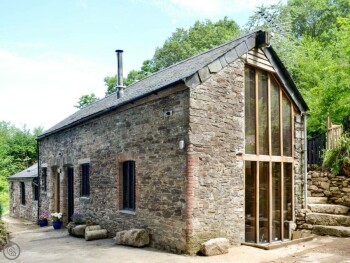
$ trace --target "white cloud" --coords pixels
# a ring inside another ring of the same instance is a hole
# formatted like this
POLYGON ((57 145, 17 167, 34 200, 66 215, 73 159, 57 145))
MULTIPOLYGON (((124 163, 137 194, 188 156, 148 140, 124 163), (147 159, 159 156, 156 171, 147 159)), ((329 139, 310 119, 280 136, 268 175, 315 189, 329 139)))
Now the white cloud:
POLYGON ((105 89, 103 82, 103 78, 107 75, 111 75, 114 70, 68 55, 50 52, 40 54, 35 59, 4 50, 0 50, 0 120, 10 121, 17 126, 21 126, 25 124, 31 129, 40 125, 47 129, 70 115, 76 110, 73 106, 81 95, 86 94, 95 93, 98 97, 103 97, 105 89), (101 91, 96 94, 96 90, 101 91))

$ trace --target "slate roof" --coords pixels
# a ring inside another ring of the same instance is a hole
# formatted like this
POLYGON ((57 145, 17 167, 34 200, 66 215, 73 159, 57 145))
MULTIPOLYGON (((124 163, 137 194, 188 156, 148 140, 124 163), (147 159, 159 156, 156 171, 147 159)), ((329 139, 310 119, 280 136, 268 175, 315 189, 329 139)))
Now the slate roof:
POLYGON ((38 177, 38 165, 37 163, 16 174, 12 175, 8 177, 8 180, 21 179, 25 179, 38 177))
MULTIPOLYGON (((257 35, 263 31, 256 31, 240 37, 202 53, 187 59, 157 72, 136 82, 124 89, 124 94, 122 98, 117 98, 117 92, 114 93, 96 102, 81 109, 44 132, 38 136, 38 140, 57 132, 68 128, 104 114, 121 106, 159 91, 176 83, 185 82, 187 78, 191 78, 194 74, 218 59, 224 56, 229 63, 235 60, 252 48, 255 47, 257 35)), ((308 108, 294 84, 292 83, 293 89, 295 88, 297 94, 303 104, 308 108)), ((288 72, 284 72, 290 77, 288 72)), ((286 71, 284 67, 282 71, 286 71)))

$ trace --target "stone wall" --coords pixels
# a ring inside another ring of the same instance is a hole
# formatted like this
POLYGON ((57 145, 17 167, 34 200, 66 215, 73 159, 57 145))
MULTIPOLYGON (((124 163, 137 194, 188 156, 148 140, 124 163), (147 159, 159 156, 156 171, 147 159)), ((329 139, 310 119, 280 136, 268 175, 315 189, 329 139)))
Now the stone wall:
POLYGON ((10 216, 18 218, 23 218, 35 222, 37 221, 38 201, 35 201, 34 198, 32 182, 32 178, 28 179, 18 180, 12 180, 9 182, 10 186, 10 205, 9 210, 10 216), (21 181, 25 183, 25 197, 26 201, 24 206, 21 203, 21 194, 20 185, 21 181))
POLYGON ((48 166, 48 192, 41 192, 41 212, 52 212, 56 211, 55 202, 57 195, 55 181, 56 176, 60 176, 60 211, 63 212, 65 222, 67 222, 67 175, 66 166, 74 167, 74 202, 75 212, 85 213, 89 220, 99 224, 113 235, 118 231, 134 228, 147 228, 151 234, 151 246, 158 248, 180 253, 185 251, 185 232, 186 226, 184 218, 185 206, 185 197, 186 151, 179 148, 179 140, 187 141, 188 127, 188 113, 189 93, 188 88, 183 85, 178 85, 133 103, 131 103, 103 116, 45 138, 40 141, 40 166, 48 166), (136 209, 135 213, 120 210, 120 181, 122 162, 132 160, 136 162, 136 209), (80 197, 80 163, 90 163, 90 197, 80 197))
POLYGON ((295 112, 294 117, 294 174, 294 188, 295 216, 298 212, 301 208, 302 209, 306 208, 305 191, 306 191, 305 187, 307 187, 307 183, 305 179, 305 169, 304 158, 306 153, 304 153, 305 138, 303 118, 299 112, 295 112))
POLYGON ((341 205, 350 206, 350 176, 344 175, 340 175, 336 176, 328 171, 308 171, 308 196, 315 197, 328 197, 328 203, 340 204, 341 205))
POLYGON ((198 251, 201 243, 211 238, 220 237, 227 237, 234 244, 240 244, 244 237, 244 176, 243 161, 237 159, 237 155, 244 152, 244 108, 243 97, 244 63, 238 60, 213 76, 207 81, 191 90, 190 107, 190 141, 193 151, 192 156, 196 160, 193 170, 193 182, 194 186, 193 199, 193 218, 189 235, 189 252, 194 253, 198 251))

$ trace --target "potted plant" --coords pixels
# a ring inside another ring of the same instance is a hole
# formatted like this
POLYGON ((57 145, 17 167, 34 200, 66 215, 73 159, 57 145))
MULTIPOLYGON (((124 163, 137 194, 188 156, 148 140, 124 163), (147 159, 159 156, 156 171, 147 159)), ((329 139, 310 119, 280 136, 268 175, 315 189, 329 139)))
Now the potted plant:
POLYGON ((86 222, 85 217, 83 214, 78 213, 74 213, 71 217, 72 222, 77 225, 82 224, 84 224, 86 222))
POLYGON ((51 213, 52 223, 54 229, 60 229, 62 225, 62 213, 58 212, 53 212, 55 213, 51 213))
POLYGON ((44 213, 43 213, 39 215, 38 223, 40 227, 43 227, 48 225, 48 214, 44 213))

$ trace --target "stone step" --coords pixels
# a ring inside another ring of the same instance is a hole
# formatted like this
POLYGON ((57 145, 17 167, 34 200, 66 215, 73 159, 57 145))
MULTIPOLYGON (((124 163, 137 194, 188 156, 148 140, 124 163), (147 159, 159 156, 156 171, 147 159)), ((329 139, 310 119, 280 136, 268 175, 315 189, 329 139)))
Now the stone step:
POLYGON ((315 225, 313 228, 312 232, 313 234, 322 235, 326 235, 340 237, 350 237, 350 227, 340 226, 331 226, 315 225))
POLYGON ((309 204, 308 207, 312 212, 318 213, 337 214, 341 214, 345 215, 348 213, 349 209, 350 208, 342 205, 328 204, 309 204))
POLYGON ((328 197, 308 197, 307 199, 307 203, 310 204, 327 204, 328 199, 326 198, 328 197))
POLYGON ((306 223, 314 225, 334 226, 350 226, 350 216, 342 215, 338 215, 322 213, 307 213, 306 216, 306 223))

